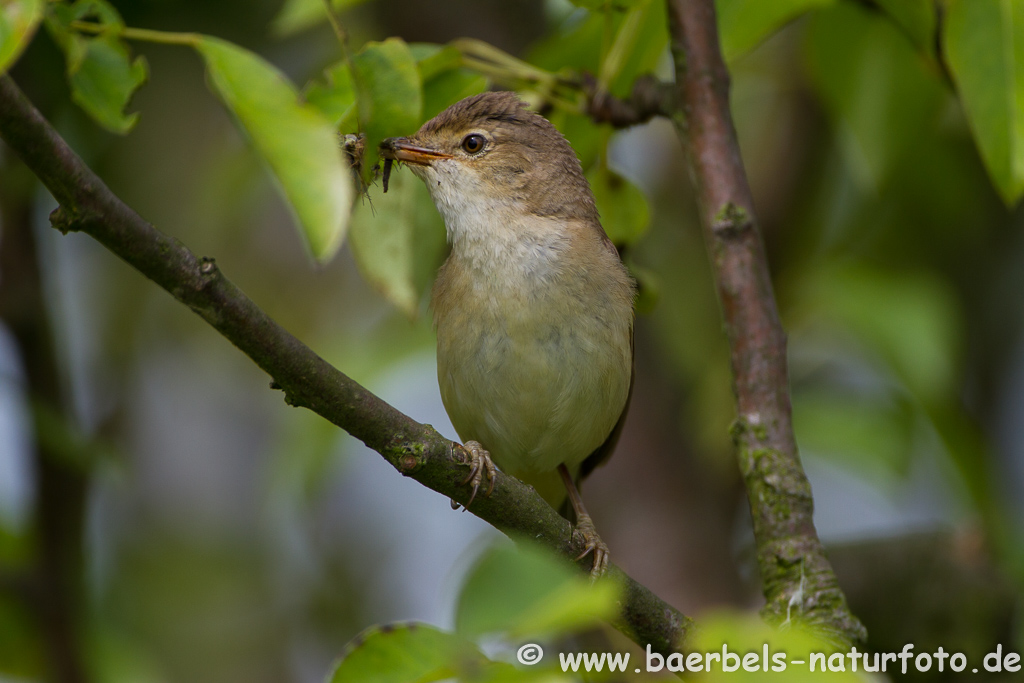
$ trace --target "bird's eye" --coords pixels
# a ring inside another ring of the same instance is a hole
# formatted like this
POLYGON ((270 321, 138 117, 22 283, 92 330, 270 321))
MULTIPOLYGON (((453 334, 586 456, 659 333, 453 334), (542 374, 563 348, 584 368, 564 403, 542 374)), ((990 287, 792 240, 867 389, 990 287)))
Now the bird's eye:
POLYGON ((482 151, 485 145, 486 141, 482 135, 476 134, 471 134, 464 138, 462 145, 464 151, 470 154, 476 154, 482 151))

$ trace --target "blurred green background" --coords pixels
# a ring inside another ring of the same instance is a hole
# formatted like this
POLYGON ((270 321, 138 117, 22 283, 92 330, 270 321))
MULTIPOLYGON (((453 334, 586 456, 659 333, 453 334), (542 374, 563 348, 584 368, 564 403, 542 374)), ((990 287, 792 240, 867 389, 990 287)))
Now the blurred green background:
MULTIPOLYGON (((397 475, 374 453, 311 413, 286 407, 266 376, 198 318, 84 235, 61 235, 47 226, 53 202, 9 151, 0 147, 0 459, 0 680, 229 682, 321 681, 347 641, 370 623, 416 618, 449 627, 462 574, 495 532, 472 516, 451 511, 447 500, 397 475)), ((815 496, 817 525, 855 612, 866 622, 873 649, 960 650, 978 660, 997 643, 1022 651, 1018 604, 1024 582, 1024 238, 1019 209, 1007 210, 989 179, 946 73, 872 3, 837 1, 796 20, 754 49, 730 52, 733 110, 789 340, 795 428, 815 496)), ((432 330, 424 296, 411 320, 362 278, 347 247, 328 265, 313 266, 272 181, 205 83, 201 61, 189 49, 134 44, 150 65, 150 78, 128 108, 142 115, 126 137, 101 131, 69 99, 61 54, 42 30, 11 73, 22 89, 117 194, 157 227, 208 257, 273 317, 332 363, 410 415, 455 438, 436 389, 432 330)), ((734 412, 724 335, 681 147, 666 120, 610 134, 608 165, 641 188, 649 204, 650 228, 625 256, 645 285, 645 312, 637 319, 637 381, 631 412, 616 456, 585 483, 588 504, 617 564, 689 616, 724 607, 757 608, 760 597, 746 502, 727 431, 734 412)), ((572 31, 583 19, 566 1, 374 0, 342 12, 353 46, 395 35, 410 42, 475 37, 554 69, 572 57, 554 49, 551 31, 572 31)), ((339 58, 338 42, 325 23, 282 37, 271 29, 279 1, 115 1, 128 26, 209 33, 254 49, 302 85, 339 58)), ((443 225, 429 212, 418 232, 425 263, 443 256, 443 225)), ((388 209, 378 187, 357 209, 357 226, 366 240, 388 209)), ((429 286, 429 267, 415 276, 419 295, 429 286)), ((392 183, 409 183, 410 173, 397 168, 392 183)), ((553 117, 574 141, 573 122, 553 117)))

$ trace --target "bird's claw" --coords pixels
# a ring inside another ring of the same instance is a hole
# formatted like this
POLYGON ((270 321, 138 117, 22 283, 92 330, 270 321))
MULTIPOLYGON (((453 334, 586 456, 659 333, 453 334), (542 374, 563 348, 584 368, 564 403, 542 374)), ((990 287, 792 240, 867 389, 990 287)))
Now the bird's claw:
POLYGON ((592 580, 597 580, 606 572, 609 561, 609 548, 598 535, 592 520, 588 515, 581 515, 578 519, 574 531, 581 535, 584 545, 584 551, 574 559, 578 561, 593 553, 593 563, 590 575, 592 580))
MULTIPOLYGON (((488 451, 477 441, 465 441, 464 447, 470 457, 469 465, 470 471, 467 477, 462 481, 460 485, 471 485, 472 491, 469 499, 463 508, 467 509, 472 503, 480 489, 484 476, 488 478, 488 486, 484 496, 490 496, 493 491, 496 479, 496 468, 488 451)), ((452 508, 457 509, 460 504, 452 500, 452 508)))

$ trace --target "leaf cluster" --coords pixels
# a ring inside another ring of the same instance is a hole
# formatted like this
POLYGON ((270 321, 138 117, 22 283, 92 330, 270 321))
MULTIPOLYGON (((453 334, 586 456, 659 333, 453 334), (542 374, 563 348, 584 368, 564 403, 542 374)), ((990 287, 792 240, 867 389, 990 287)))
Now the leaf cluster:
POLYGON ((524 542, 513 548, 506 544, 494 546, 482 554, 470 570, 457 601, 454 632, 450 632, 416 622, 373 627, 358 635, 345 649, 330 680, 334 683, 405 683, 412 680, 421 683, 451 679, 475 683, 551 683, 573 680, 560 671, 557 655, 551 650, 539 663, 523 668, 485 654, 478 645, 483 638, 489 643, 520 644, 528 639, 548 642, 615 617, 622 590, 609 580, 595 584, 543 549, 524 542))

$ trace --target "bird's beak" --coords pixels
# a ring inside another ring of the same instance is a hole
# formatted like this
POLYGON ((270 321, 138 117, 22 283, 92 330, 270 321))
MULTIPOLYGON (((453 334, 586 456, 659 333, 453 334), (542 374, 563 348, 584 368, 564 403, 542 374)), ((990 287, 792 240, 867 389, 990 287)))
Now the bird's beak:
POLYGON ((452 155, 412 144, 408 138, 387 138, 380 144, 381 155, 386 159, 390 159, 416 165, 429 166, 436 160, 453 158, 452 155))

